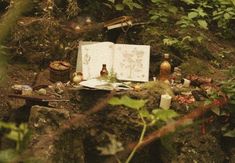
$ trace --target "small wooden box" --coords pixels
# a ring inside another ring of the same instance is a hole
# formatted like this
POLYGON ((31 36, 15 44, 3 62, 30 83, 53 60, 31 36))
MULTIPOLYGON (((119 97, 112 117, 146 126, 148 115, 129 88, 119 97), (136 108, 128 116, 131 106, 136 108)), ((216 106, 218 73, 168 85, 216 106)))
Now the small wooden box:
POLYGON ((66 82, 70 80, 70 74, 71 68, 71 64, 67 62, 63 61, 54 61, 52 62, 51 62, 49 66, 50 72, 50 80, 53 82, 61 81, 62 82, 66 82))

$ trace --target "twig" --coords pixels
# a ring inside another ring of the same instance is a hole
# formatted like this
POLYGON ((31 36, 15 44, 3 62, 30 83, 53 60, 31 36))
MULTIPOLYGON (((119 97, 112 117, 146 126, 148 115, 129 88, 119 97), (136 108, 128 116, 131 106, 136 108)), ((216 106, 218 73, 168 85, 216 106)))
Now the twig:
MULTIPOLYGON (((146 137, 139 146, 139 148, 141 148, 149 144, 155 140, 161 137, 166 135, 171 132, 175 131, 176 128, 184 125, 189 123, 187 122, 190 122, 204 114, 204 113, 208 111, 212 108, 216 106, 222 106, 228 103, 227 97, 223 97, 222 99, 216 100, 211 104, 206 105, 201 107, 196 108, 195 110, 188 114, 184 116, 180 119, 172 123, 166 125, 158 130, 157 130, 146 137)), ((132 149, 135 147, 136 143, 132 143, 128 145, 128 148, 132 149)))
POLYGON ((141 144, 144 138, 145 133, 147 128, 147 126, 146 122, 142 116, 140 114, 141 119, 143 123, 143 128, 139 139, 138 143, 134 148, 129 156, 125 162, 125 163, 129 163, 133 157, 137 150, 141 144))

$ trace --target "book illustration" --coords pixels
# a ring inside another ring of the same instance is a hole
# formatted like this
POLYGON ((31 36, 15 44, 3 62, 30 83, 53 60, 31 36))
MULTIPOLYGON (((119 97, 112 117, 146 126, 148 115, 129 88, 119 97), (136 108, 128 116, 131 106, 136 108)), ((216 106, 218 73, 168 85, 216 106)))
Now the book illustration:
MULTIPOLYGON (((128 77, 130 79, 132 78, 134 74, 141 72, 141 71, 143 68, 143 63, 142 65, 143 60, 142 58, 144 54, 144 52, 142 51, 138 51, 136 50, 138 49, 134 48, 131 53, 127 53, 129 52, 126 50, 122 54, 122 59, 123 57, 121 64, 120 62, 120 67, 127 70, 128 74, 127 78, 128 77)), ((146 75, 142 74, 141 74, 143 78, 146 75)), ((123 73, 122 74, 123 76, 123 73)))
POLYGON ((114 70, 117 74, 117 78, 121 80, 140 81, 148 81, 149 75, 149 68, 150 48, 149 46, 141 45, 132 45, 120 44, 116 44, 115 47, 115 54, 114 58, 115 62, 114 65, 114 70), (119 60, 118 62, 116 61, 119 60))
POLYGON ((90 63, 89 65, 91 58, 92 57, 88 54, 88 50, 89 49, 85 48, 85 52, 83 53, 85 53, 84 57, 83 62, 84 65, 88 65, 85 67, 87 68, 88 76, 90 76, 90 63))
POLYGON ((112 48, 110 48, 110 43, 105 42, 103 43, 97 43, 93 44, 85 45, 81 47, 82 63, 82 70, 83 76, 85 80, 94 78, 99 77, 101 68, 103 64, 106 64, 108 72, 109 71, 111 71, 112 65, 112 48))
POLYGON ((81 71, 85 80, 95 78, 100 76, 100 71, 103 64, 106 64, 108 72, 112 72, 117 75, 117 79, 121 80, 134 81, 139 81, 143 82, 148 81, 149 75, 149 66, 150 50, 150 46, 144 45, 138 45, 118 44, 114 44, 110 42, 103 42, 99 43, 82 44, 79 46, 78 59, 77 63, 82 64, 77 66, 77 71, 81 71))
MULTIPOLYGON (((87 51, 86 49, 83 55, 81 51, 82 48, 80 47, 87 45, 89 45, 97 43, 98 42, 85 41, 81 41, 79 42, 78 53, 77 58, 76 71, 78 72, 82 72, 82 68, 83 62, 82 63, 83 59, 82 61, 82 56, 88 54, 86 51, 87 51)), ((90 55, 89 57, 91 57, 90 55)), ((88 62, 87 63, 88 65, 88 62)))

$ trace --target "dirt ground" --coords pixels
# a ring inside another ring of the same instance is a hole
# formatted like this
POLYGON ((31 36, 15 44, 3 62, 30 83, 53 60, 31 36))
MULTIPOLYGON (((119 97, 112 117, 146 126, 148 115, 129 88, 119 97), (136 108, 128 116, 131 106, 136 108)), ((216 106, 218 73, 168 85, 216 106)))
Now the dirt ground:
MULTIPOLYGON (((60 127, 62 122, 66 122, 72 115, 81 113, 94 106, 95 102, 105 97, 107 93, 101 92, 92 92, 88 91, 74 92, 69 92, 70 104, 59 103, 59 113, 55 113, 50 111, 43 111, 30 112, 30 108, 25 110, 25 107, 22 108, 25 104, 24 100, 9 99, 8 95, 12 92, 11 87, 14 84, 26 84, 31 85, 38 79, 40 84, 49 83, 48 76, 44 75, 45 80, 36 78, 37 74, 45 71, 32 69, 30 65, 17 63, 8 65, 8 76, 6 84, 1 89, 1 119, 5 121, 13 121, 19 123, 24 122, 28 122, 35 134, 28 148, 36 149, 37 156, 42 156, 46 153, 50 153, 47 160, 58 162, 64 162, 73 160, 72 162, 103 162, 108 158, 100 155, 96 148, 99 146, 104 146, 107 142, 107 133, 112 133, 124 144, 137 139, 142 127, 135 124, 136 114, 132 111, 121 107, 114 110, 111 106, 98 114, 93 115, 81 123, 77 129, 69 130, 60 136, 53 146, 53 150, 47 148, 46 144, 42 144, 44 152, 40 155, 40 149, 36 148, 37 142, 43 141, 41 135, 56 132, 60 127), (39 120, 34 117, 46 118, 46 123, 40 126, 39 120), (31 126, 37 122, 40 127, 31 126), (31 115, 36 113, 35 117, 31 115)), ((220 128, 221 124, 218 119, 213 123, 208 125, 205 135, 201 133, 200 125, 196 125, 184 130, 179 130, 174 134, 163 138, 149 145, 137 153, 132 162, 150 163, 159 162, 232 162, 235 155, 234 150, 234 146, 228 145, 234 142, 234 139, 226 139, 221 137, 220 128)), ((145 98, 149 98, 149 107, 156 105, 161 97, 152 90, 146 90, 139 92, 130 92, 131 97, 145 98)), ((14 147, 13 143, 6 142, 2 137, 1 142, 1 149, 9 147, 14 147)), ((221 73, 218 69, 216 74, 211 74, 216 76, 221 73)), ((181 110, 182 106, 178 106, 178 109, 181 110)))
MULTIPOLYGON (((110 142, 110 135, 115 135, 115 138, 125 146, 132 142, 136 142, 141 134, 142 127, 138 122, 138 117, 136 112, 121 106, 116 107, 107 105, 100 111, 94 114, 87 114, 93 107, 97 106, 101 101, 105 101, 110 92, 85 90, 75 91, 68 88, 60 95, 54 93, 47 87, 45 88, 47 92, 46 96, 51 96, 49 97, 70 100, 63 102, 50 102, 42 106, 41 103, 27 103, 25 100, 13 98, 7 96, 13 93, 12 86, 16 84, 20 84, 32 86, 45 85, 49 85, 53 86, 56 84, 49 80, 49 71, 48 66, 51 61, 63 59, 71 63, 75 72, 76 58, 78 47, 78 42, 82 40, 113 41, 129 43, 143 44, 150 40, 157 40, 151 46, 150 73, 150 81, 155 76, 159 74, 159 67, 162 58, 160 54, 170 50, 172 67, 180 66, 184 77, 190 74, 194 74, 201 76, 211 77, 215 85, 222 81, 225 81, 233 77, 228 75, 228 70, 235 66, 235 44, 231 41, 221 41, 211 33, 207 32, 203 33, 212 41, 199 45, 195 45, 190 52, 185 53, 178 49, 168 48, 159 43, 159 38, 144 31, 144 27, 134 27, 128 30, 128 34, 120 30, 109 32, 101 30, 82 35, 82 36, 63 30, 55 24, 50 24, 49 28, 45 28, 47 25, 45 19, 39 20, 32 18, 24 18, 20 20, 25 24, 18 24, 7 44, 9 50, 12 55, 7 67, 7 77, 0 89, 0 120, 6 122, 27 123, 32 133, 25 153, 26 157, 31 156, 41 160, 41 162, 55 162, 108 163, 115 162, 112 156, 102 156, 97 148, 107 146, 110 142), (75 122, 80 122, 75 124, 70 120, 79 115, 75 122)), ((229 117, 225 123, 224 119, 210 112, 205 115, 197 119, 194 124, 187 128, 180 129, 175 132, 153 142, 137 152, 132 161, 134 163, 186 163, 190 162, 197 163, 231 163, 235 162, 235 142, 234 138, 223 137, 222 129, 226 123, 234 127, 234 117, 229 117), (213 121, 202 126, 202 120, 212 117, 213 121)), ((161 89, 149 87, 140 91, 131 91, 114 94, 120 97, 121 95, 126 94, 136 99, 148 99, 147 107, 149 111, 158 106, 160 101, 161 89)), ((173 101, 172 108, 182 116, 192 111, 189 106, 173 101)), ((15 143, 6 139, 2 132, 0 135, 0 150, 11 148, 15 148, 15 143)), ((157 127, 149 127, 146 134, 149 134, 157 129, 157 127)), ((74 20, 63 23, 65 27, 72 26, 74 20)), ((78 20, 84 24, 85 16, 78 20)), ((123 162, 127 158, 119 156, 123 162)), ((195 104, 197 106, 202 103, 197 101, 195 104)), ((63 22, 64 18, 58 19, 63 22)), ((176 30, 171 32, 175 34, 176 30)))

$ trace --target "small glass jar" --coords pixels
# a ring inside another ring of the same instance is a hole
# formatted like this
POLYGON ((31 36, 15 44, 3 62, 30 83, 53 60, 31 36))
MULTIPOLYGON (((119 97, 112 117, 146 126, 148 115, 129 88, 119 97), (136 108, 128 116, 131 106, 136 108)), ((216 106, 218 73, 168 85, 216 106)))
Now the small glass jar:
POLYGON ((103 63, 102 68, 100 72, 100 76, 103 77, 108 76, 108 71, 106 67, 106 64, 104 64, 103 63))

